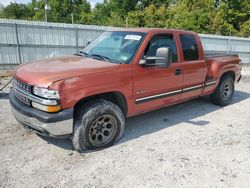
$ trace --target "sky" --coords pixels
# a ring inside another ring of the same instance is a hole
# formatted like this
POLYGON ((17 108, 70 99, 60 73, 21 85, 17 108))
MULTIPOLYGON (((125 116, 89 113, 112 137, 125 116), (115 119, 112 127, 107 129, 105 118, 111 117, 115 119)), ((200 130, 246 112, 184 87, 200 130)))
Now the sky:
MULTIPOLYGON (((0 0, 0 3, 4 5, 5 6, 9 4, 10 4, 10 2, 24 3, 28 3, 32 1, 30 0, 0 0)), ((94 7, 96 3, 104 1, 102 0, 88 0, 86 1, 90 2, 91 6, 94 7)))

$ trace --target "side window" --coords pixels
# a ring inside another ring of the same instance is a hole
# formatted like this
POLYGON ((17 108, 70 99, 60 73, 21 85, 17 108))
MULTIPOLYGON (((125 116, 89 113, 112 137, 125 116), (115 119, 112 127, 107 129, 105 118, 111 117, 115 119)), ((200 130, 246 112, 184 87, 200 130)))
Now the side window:
POLYGON ((198 60, 199 58, 199 53, 197 43, 194 36, 190 34, 181 34, 180 37, 182 49, 183 50, 184 60, 187 61, 198 60))
POLYGON ((175 40, 173 39, 173 35, 157 35, 153 37, 149 43, 145 51, 145 55, 148 56, 156 56, 156 52, 158 48, 163 47, 167 47, 171 48, 172 52, 172 59, 173 63, 178 61, 178 56, 176 46, 175 40))

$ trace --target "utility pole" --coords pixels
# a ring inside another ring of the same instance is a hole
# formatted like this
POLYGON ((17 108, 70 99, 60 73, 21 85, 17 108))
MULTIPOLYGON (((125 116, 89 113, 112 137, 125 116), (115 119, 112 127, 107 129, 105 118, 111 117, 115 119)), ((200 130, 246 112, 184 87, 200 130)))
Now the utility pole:
POLYGON ((45 22, 47 22, 47 11, 45 9, 45 22))
POLYGON ((72 12, 71 14, 72 24, 74 24, 74 16, 72 12))
POLYGON ((232 32, 230 27, 230 31, 229 36, 227 42, 227 53, 229 53, 231 49, 231 40, 232 32))
POLYGON ((50 7, 48 5, 48 0, 45 0, 45 8, 44 6, 45 14, 45 22, 49 21, 48 20, 47 15, 48 10, 49 12, 50 7))

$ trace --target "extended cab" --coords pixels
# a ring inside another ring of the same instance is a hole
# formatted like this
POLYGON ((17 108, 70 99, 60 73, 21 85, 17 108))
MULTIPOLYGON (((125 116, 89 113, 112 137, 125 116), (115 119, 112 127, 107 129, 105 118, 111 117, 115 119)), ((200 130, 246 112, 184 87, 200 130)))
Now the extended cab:
POLYGON ((21 65, 14 73, 13 86, 9 96, 13 114, 18 122, 35 130, 40 134, 55 137, 71 137, 73 145, 76 150, 104 148, 111 145, 122 136, 125 125, 125 118, 157 109, 209 94, 212 102, 218 105, 226 105, 230 103, 234 92, 234 83, 240 80, 241 74, 240 60, 237 55, 221 54, 205 54, 199 37, 196 33, 178 30, 156 29, 122 29, 113 31, 106 31, 83 49, 80 53, 75 55, 48 59, 21 65))

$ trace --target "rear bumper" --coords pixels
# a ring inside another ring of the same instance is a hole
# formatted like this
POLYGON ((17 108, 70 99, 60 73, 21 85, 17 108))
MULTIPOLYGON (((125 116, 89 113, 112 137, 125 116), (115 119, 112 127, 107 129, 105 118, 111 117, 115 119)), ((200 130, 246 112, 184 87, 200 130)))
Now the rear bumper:
POLYGON ((24 125, 25 125, 34 130, 39 134, 46 136, 53 137, 64 138, 70 136, 73 132, 73 109, 69 109, 56 113, 47 113, 30 107, 24 104, 18 100, 15 96, 13 91, 11 89, 9 96, 10 103, 12 107, 12 112, 17 121, 24 125))

